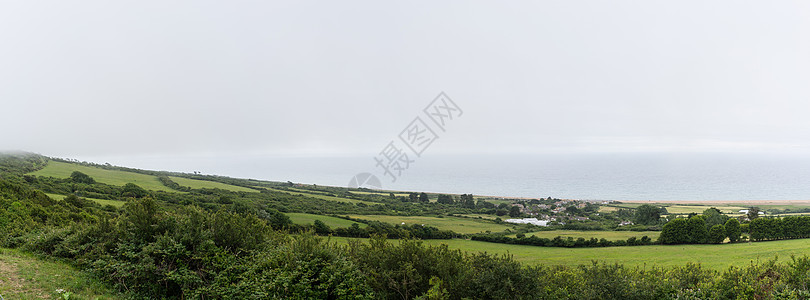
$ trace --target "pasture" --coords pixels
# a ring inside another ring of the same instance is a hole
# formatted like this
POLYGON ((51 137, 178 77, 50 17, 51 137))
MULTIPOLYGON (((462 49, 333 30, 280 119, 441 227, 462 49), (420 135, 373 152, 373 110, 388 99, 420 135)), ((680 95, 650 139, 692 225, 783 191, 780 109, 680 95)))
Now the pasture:
POLYGON ((310 225, 314 224, 314 220, 319 220, 327 225, 332 228, 345 227, 350 227, 354 224, 358 224, 361 228, 368 226, 365 224, 330 216, 319 215, 315 214, 297 213, 285 213, 291 219, 293 223, 303 225, 309 224, 310 225))
POLYGON ((216 188, 226 190, 237 192, 258 192, 257 190, 218 182, 203 180, 199 180, 180 177, 169 176, 170 179, 175 182, 181 186, 189 187, 193 189, 204 189, 202 188, 212 189, 216 188))
MULTIPOLYGON (((620 240, 626 240, 631 237, 635 237, 639 239, 645 236, 657 241, 660 231, 588 231, 566 230, 553 230, 551 231, 542 231, 526 233, 526 237, 535 236, 542 238, 552 239, 558 236, 564 238, 573 237, 574 239, 581 237, 586 239, 595 238, 599 239, 604 238, 611 241, 620 240)), ((511 237, 516 237, 516 233, 508 236, 511 237)))
POLYGON ((400 224, 404 223, 408 225, 416 224, 433 226, 443 230, 451 230, 458 233, 467 234, 481 233, 486 231, 495 232, 501 232, 512 228, 511 226, 499 224, 482 220, 454 217, 448 217, 412 216, 367 215, 351 215, 352 218, 377 221, 394 224, 400 224))
MULTIPOLYGON (((593 261, 609 263, 619 263, 628 266, 648 267, 655 266, 681 266, 688 262, 699 263, 705 267, 718 270, 722 270, 732 266, 739 266, 747 264, 752 261, 764 261, 777 257, 781 261, 790 260, 791 255, 801 256, 810 254, 810 239, 787 240, 763 242, 710 245, 659 245, 592 248, 575 248, 543 247, 492 243, 459 239, 450 240, 423 240, 425 244, 434 245, 445 244, 451 249, 457 249, 471 253, 484 252, 492 254, 505 254, 512 255, 516 260, 528 265, 565 265, 572 266, 589 264, 593 261)), ((339 243, 345 243, 353 238, 331 237, 332 241, 339 243)))
POLYGON ((154 176, 144 174, 114 170, 109 170, 93 167, 50 160, 44 168, 35 172, 30 175, 45 176, 60 178, 69 178, 72 172, 77 171, 84 173, 88 175, 98 182, 111 185, 122 186, 128 183, 133 183, 145 189, 150 190, 173 192, 178 192, 165 186, 154 176))
MULTIPOLYGON (((118 208, 123 206, 126 202, 126 201, 109 200, 105 199, 97 199, 93 198, 81 197, 82 198, 93 201, 101 205, 111 205, 118 208)), ((46 193, 49 197, 55 200, 60 201, 67 197, 66 195, 65 195, 46 193)))
POLYGON ((355 199, 345 198, 327 195, 306 192, 290 191, 283 190, 270 188, 264 188, 271 191, 286 193, 294 195, 301 195, 309 197, 316 198, 329 201, 344 202, 352 203, 356 204, 361 203, 368 205, 377 205, 381 203, 372 202, 359 200, 355 199))

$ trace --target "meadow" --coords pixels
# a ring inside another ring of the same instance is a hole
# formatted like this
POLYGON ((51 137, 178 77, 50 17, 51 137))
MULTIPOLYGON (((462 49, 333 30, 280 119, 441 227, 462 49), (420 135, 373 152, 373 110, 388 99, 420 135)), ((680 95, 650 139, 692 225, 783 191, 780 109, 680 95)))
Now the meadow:
POLYGON ((212 189, 216 188, 230 191, 239 192, 259 192, 256 190, 239 186, 231 185, 219 182, 192 179, 180 177, 169 176, 170 179, 175 182, 181 186, 189 187, 193 189, 212 189))
POLYGON ((332 228, 345 227, 349 227, 353 224, 358 224, 361 228, 368 226, 365 224, 356 222, 344 219, 328 216, 314 214, 300 213, 286 213, 293 223, 301 225, 312 225, 315 220, 320 220, 325 224, 332 228))
MULTIPOLYGON (((660 233, 659 231, 588 231, 566 230, 552 230, 550 231, 542 231, 525 233, 526 237, 535 236, 542 238, 547 238, 552 239, 558 236, 565 238, 570 237, 577 238, 581 237, 586 239, 595 238, 599 239, 604 238, 611 241, 618 240, 626 240, 631 237, 641 238, 646 236, 656 241, 660 233)), ((508 236, 511 237, 516 237, 516 233, 508 236)))
MULTIPOLYGON (((482 252, 493 254, 505 254, 512 255, 516 260, 529 265, 561 265, 572 266, 592 264, 592 260, 611 264, 617 263, 629 266, 649 267, 654 266, 682 266, 687 262, 698 263, 705 267, 718 270, 722 270, 732 266, 739 266, 746 265, 753 261, 764 261, 778 257, 779 262, 790 260, 791 255, 801 256, 810 254, 810 239, 788 240, 764 242, 726 244, 712 245, 707 244, 699 245, 661 245, 594 248, 572 248, 528 246, 492 243, 459 239, 450 240, 424 240, 423 243, 430 245, 446 244, 450 249, 457 249, 471 253, 482 252)), ((367 241, 367 239, 361 239, 337 237, 331 237, 331 241, 344 244, 351 240, 367 241)))
MULTIPOLYGON (((93 201, 101 205, 110 205, 116 207, 121 207, 127 202, 123 201, 100 199, 90 198, 82 197, 82 198, 93 201)), ((68 196, 65 195, 46 193, 49 197, 55 200, 59 201, 63 200, 63 199, 68 196)))
POLYGON ((406 225, 419 224, 430 225, 442 230, 450 230, 459 233, 466 234, 470 234, 486 232, 502 232, 508 229, 512 229, 511 226, 493 223, 482 220, 471 219, 467 218, 449 217, 411 216, 370 215, 351 215, 352 218, 377 221, 394 224, 400 224, 405 223, 406 225))
POLYGON ((329 201, 342 202, 354 203, 355 204, 362 203, 368 205, 378 205, 379 203, 372 202, 359 200, 355 199, 345 198, 327 195, 322 194, 318 193, 305 192, 293 191, 289 191, 278 189, 268 188, 264 188, 272 191, 286 193, 294 195, 301 195, 309 197, 316 198, 329 201))
POLYGON ((128 183, 133 183, 145 189, 150 190, 173 192, 178 192, 163 185, 156 176, 116 170, 109 170, 75 164, 50 160, 44 168, 30 174, 32 175, 41 176, 46 176, 58 178, 69 178, 72 172, 77 171, 84 173, 88 175, 98 182, 104 183, 110 185, 123 186, 128 183))

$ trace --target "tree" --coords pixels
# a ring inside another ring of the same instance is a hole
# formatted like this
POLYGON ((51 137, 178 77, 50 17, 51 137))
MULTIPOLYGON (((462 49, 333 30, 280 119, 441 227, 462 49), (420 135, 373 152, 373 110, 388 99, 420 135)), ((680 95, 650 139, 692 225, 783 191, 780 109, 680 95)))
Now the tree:
POLYGON ((681 218, 677 218, 668 222, 663 226, 662 231, 659 237, 659 241, 663 244, 681 244, 689 242, 687 227, 686 228, 687 219, 681 218))
POLYGON ((76 182, 74 183, 94 184, 95 180, 91 177, 88 175, 78 171, 75 171, 71 173, 70 177, 71 181, 76 182))
POLYGON ((132 183, 127 183, 124 187, 122 191, 122 196, 125 197, 141 198, 147 196, 148 192, 139 186, 132 183))
POLYGON ((424 203, 428 203, 429 201, 428 195, 426 193, 422 192, 419 196, 419 201, 424 203))
POLYGON ((713 207, 708 209, 704 210, 703 214, 706 218, 705 219, 707 227, 710 228, 714 227, 716 225, 721 225, 725 224, 729 217, 721 212, 716 208, 713 207))
POLYGON ((725 240, 726 236, 724 226, 719 224, 711 227, 709 231, 708 238, 708 243, 717 244, 721 243, 725 240))
POLYGON ((706 227, 706 223, 703 216, 693 216, 687 220, 686 226, 689 238, 689 243, 693 243, 697 244, 706 242, 708 231, 706 227))
POLYGON ((724 228, 725 230, 726 235, 729 239, 731 243, 737 242, 740 238, 741 232, 740 224, 738 220, 735 218, 730 218, 725 224, 724 228))
POLYGON ((332 229, 330 227, 320 220, 315 220, 314 223, 314 228, 316 233, 321 234, 327 234, 332 233, 332 229))
POLYGON ((469 208, 473 209, 477 206, 476 205, 474 198, 472 194, 462 194, 461 197, 462 206, 465 208, 469 208))
POLYGON ((759 215, 760 209, 757 207, 753 207, 749 208, 747 215, 749 219, 749 220, 753 220, 759 217, 759 215))
POLYGON ((512 206, 509 211, 510 218, 511 217, 518 217, 521 215, 520 208, 521 207, 516 206, 512 206))
POLYGON ((636 208, 635 216, 634 220, 636 224, 651 225, 656 225, 659 223, 660 215, 660 208, 649 204, 645 204, 636 208))
POLYGON ((441 194, 439 195, 438 196, 437 203, 448 204, 453 204, 453 198, 449 195, 441 194))

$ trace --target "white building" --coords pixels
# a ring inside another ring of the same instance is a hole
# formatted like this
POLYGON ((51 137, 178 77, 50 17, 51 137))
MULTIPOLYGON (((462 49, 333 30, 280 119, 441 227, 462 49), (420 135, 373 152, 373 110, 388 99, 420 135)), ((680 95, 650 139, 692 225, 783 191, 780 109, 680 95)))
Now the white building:
POLYGON ((525 218, 521 219, 508 219, 504 221, 508 223, 521 224, 530 224, 538 226, 548 226, 548 221, 543 220, 539 220, 535 218, 525 218))

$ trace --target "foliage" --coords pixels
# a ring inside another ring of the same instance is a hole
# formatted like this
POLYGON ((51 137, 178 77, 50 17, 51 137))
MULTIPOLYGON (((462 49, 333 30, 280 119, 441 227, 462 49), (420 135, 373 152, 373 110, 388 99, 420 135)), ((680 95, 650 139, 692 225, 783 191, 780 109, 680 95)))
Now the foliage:
POLYGON ((741 232, 740 224, 738 220, 735 218, 731 218, 725 223, 724 227, 726 235, 729 239, 731 243, 737 242, 740 238, 741 232))
POLYGON ((649 225, 655 225, 659 223, 661 209, 659 207, 647 204, 645 204, 636 208, 635 213, 634 221, 638 224, 649 225))

